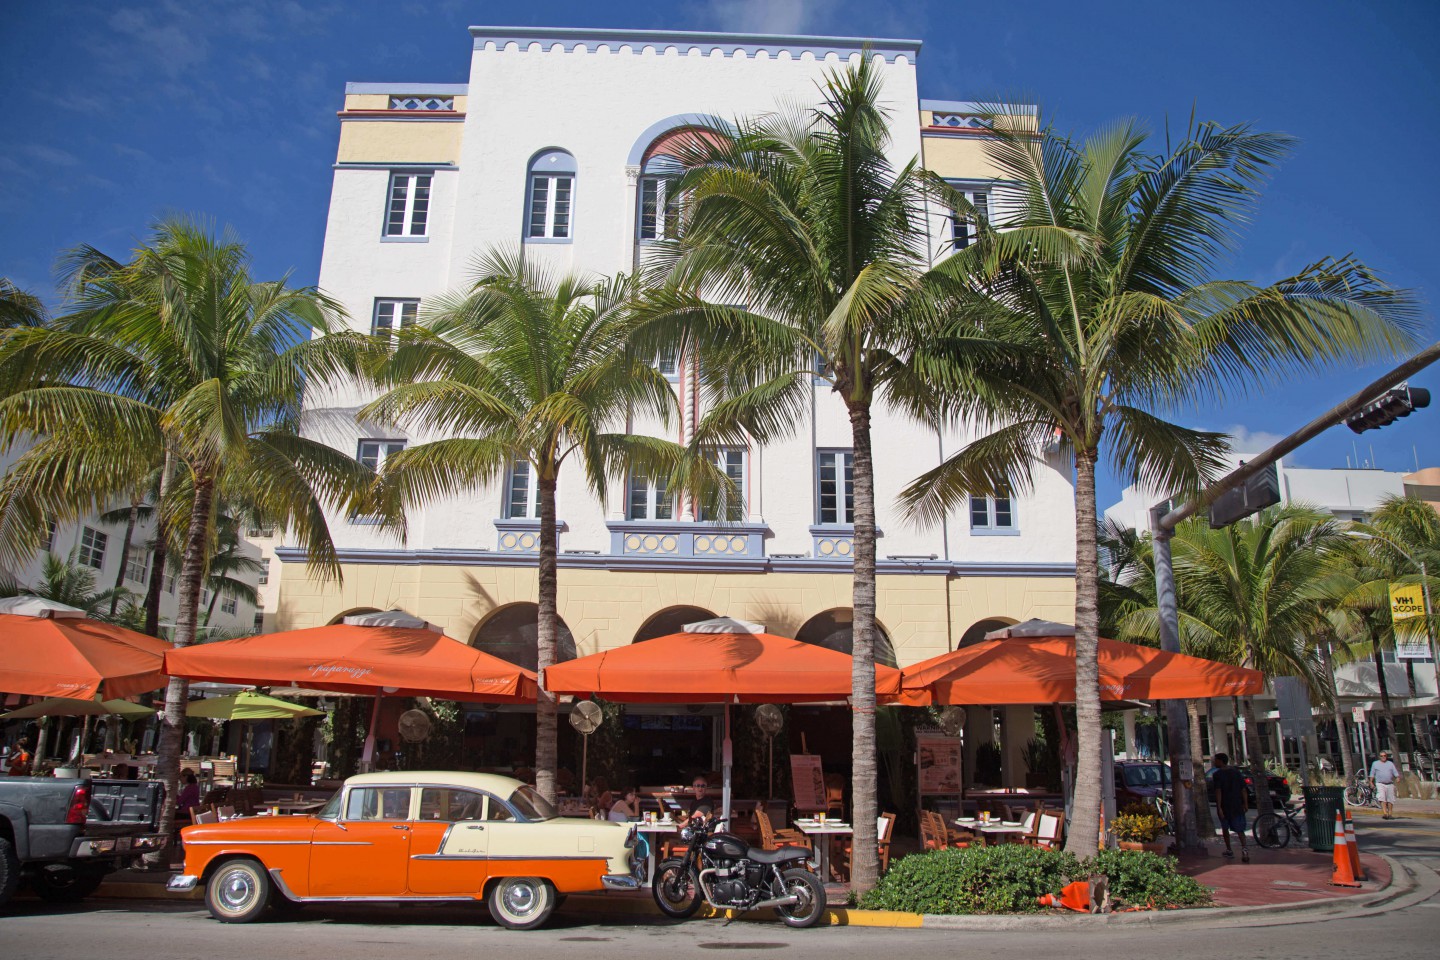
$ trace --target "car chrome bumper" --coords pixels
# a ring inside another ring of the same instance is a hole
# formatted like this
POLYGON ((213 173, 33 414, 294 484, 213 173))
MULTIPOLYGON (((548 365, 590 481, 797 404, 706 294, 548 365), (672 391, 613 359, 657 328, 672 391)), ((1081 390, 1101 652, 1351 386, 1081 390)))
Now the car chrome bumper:
POLYGON ((168 837, 162 834, 127 836, 112 838, 78 838, 73 842, 70 853, 71 858, 90 857, 108 857, 159 850, 167 845, 168 837))
POLYGON ((607 874, 602 876, 602 883, 605 889, 628 890, 637 890, 640 884, 638 879, 634 876, 626 874, 607 874))
POLYGON ((192 875, 177 875, 170 878, 166 886, 167 892, 187 892, 194 889, 198 882, 199 878, 192 875))

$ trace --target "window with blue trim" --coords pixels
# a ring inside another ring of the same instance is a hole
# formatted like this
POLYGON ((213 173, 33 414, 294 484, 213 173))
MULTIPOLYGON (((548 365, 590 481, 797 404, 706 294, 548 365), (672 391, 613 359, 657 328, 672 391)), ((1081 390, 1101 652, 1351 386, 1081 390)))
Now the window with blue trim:
POLYGON ((401 330, 413 326, 418 315, 419 299, 402 299, 376 298, 372 326, 372 334, 388 340, 393 344, 397 342, 401 330))
POLYGON ((817 452, 817 523, 822 524, 852 524, 854 520, 853 453, 848 450, 823 450, 817 452))
POLYGON ((983 496, 971 495, 970 500, 970 518, 972 531, 1012 531, 1017 528, 1013 497, 1009 490, 1003 490, 992 496, 983 496))
POLYGON ((976 218, 988 224, 990 220, 989 203, 990 199, 987 191, 959 187, 958 192, 964 195, 974 209, 975 217, 954 210, 951 215, 951 239, 953 248, 957 250, 967 248, 978 237, 976 218))
POLYGON ((573 234, 573 216, 576 167, 574 157, 567 152, 558 150, 544 153, 536 157, 530 165, 525 236, 527 240, 569 240, 573 234))
POLYGON ((528 461, 518 461, 513 463, 509 472, 503 516, 509 519, 538 519, 538 509, 537 474, 528 461))
POLYGON ((628 484, 626 516, 628 520, 673 520, 675 513, 675 499, 668 489, 668 480, 664 477, 650 477, 639 471, 631 473, 628 484))
POLYGON ((427 235, 428 215, 432 177, 430 173, 395 172, 391 175, 385 236, 394 237, 423 237, 427 235))
POLYGON ((660 154, 647 160, 642 169, 638 187, 637 237, 644 242, 679 237, 683 205, 678 183, 684 168, 678 160, 668 155, 660 154))
POLYGON ((717 451, 717 466, 730 482, 734 491, 733 497, 729 492, 722 496, 718 511, 701 508, 699 520, 712 521, 719 517, 732 521, 741 521, 745 519, 748 511, 748 498, 746 460, 746 449, 742 447, 724 447, 717 451))

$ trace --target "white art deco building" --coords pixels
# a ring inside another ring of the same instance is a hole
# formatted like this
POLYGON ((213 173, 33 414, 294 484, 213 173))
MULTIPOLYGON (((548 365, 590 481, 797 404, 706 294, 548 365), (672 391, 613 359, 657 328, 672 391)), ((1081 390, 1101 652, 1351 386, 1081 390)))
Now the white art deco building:
MULTIPOLYGON (((351 83, 346 85, 319 285, 343 303, 358 329, 388 331, 412 322, 429 298, 463 286, 475 253, 506 245, 562 270, 607 275, 634 269, 649 241, 666 234, 675 211, 667 143, 702 117, 756 115, 784 103, 817 103, 824 75, 868 54, 880 68, 896 166, 915 159, 988 203, 1004 204, 1004 193, 985 157, 986 131, 975 104, 919 98, 916 41, 574 29, 476 27, 467 83, 351 83)), ((842 402, 817 377, 808 413, 785 441, 724 450, 723 465, 743 491, 746 518, 738 525, 707 522, 651 483, 614 483, 605 502, 595 501, 575 467, 560 477, 560 611, 569 632, 561 656, 580 655, 673 631, 690 620, 722 614, 762 622, 773 632, 848 650, 851 593, 849 463, 850 430, 842 402)), ((1040 470, 1033 490, 1013 497, 978 498, 934 528, 917 529, 901 518, 894 501, 904 485, 972 438, 965 430, 934 431, 880 411, 874 429, 879 540, 879 620, 886 637, 884 656, 904 665, 941 653, 990 628, 1036 616, 1065 621, 1073 616, 1074 519, 1072 480, 1064 467, 1040 470)), ((311 579, 298 552, 280 546, 277 627, 321 625, 356 610, 401 608, 503 656, 532 664, 537 573, 535 484, 526 464, 517 464, 505 482, 412 515, 405 543, 359 519, 333 518, 344 566, 343 585, 311 579)), ((354 420, 365 395, 313 395, 307 429, 372 464, 422 437, 354 420)), ((688 417, 703 415, 687 357, 658 357, 688 417)), ((966 239, 966 226, 939 208, 931 212, 933 256, 966 239)))

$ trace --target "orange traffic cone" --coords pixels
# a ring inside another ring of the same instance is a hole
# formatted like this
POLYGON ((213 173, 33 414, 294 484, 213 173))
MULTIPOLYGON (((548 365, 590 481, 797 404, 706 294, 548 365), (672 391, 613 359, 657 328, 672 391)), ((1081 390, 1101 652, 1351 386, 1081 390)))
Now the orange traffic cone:
POLYGON ((1337 810, 1335 824, 1333 861, 1334 867, 1330 883, 1337 886, 1352 887, 1359 887, 1351 863, 1347 838, 1342 814, 1337 810))
POLYGON ((1366 880, 1367 876, 1360 861, 1358 846, 1352 818, 1347 814, 1344 819, 1348 851, 1355 880, 1362 881, 1366 880))
POLYGON ((1063 887, 1060 895, 1047 895, 1036 898, 1041 906, 1061 907, 1078 912, 1087 913, 1092 912, 1091 881, 1075 881, 1063 887))

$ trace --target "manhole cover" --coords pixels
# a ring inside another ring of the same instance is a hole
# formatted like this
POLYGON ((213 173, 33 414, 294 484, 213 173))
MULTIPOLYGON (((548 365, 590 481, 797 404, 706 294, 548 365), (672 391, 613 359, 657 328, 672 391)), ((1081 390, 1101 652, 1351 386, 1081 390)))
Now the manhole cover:
POLYGON ((769 942, 714 942, 698 944, 703 949, 752 950, 784 949, 788 944, 769 942))
POLYGON ((1271 884, 1279 886, 1303 888, 1308 886, 1308 884, 1301 881, 1285 880, 1273 880, 1271 884))

